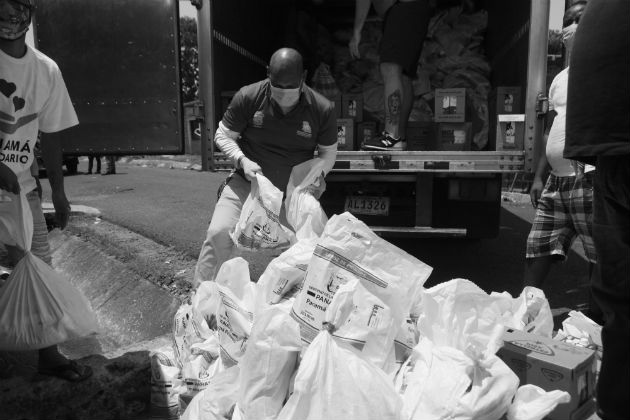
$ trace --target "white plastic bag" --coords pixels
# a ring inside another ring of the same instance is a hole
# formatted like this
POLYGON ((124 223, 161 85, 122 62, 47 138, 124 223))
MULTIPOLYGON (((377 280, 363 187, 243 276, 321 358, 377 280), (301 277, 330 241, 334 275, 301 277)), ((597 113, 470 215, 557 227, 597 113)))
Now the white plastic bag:
POLYGON ((359 279, 364 288, 384 303, 391 312, 391 317, 394 321, 391 333, 396 336, 400 327, 408 316, 415 289, 422 286, 432 271, 430 267, 379 237, 364 224, 349 213, 331 217, 310 261, 303 287, 294 303, 292 314, 300 324, 302 340, 306 343, 310 343, 321 328, 325 312, 339 286, 355 278, 359 279))
POLYGON ((190 355, 187 360, 183 363, 182 371, 182 375, 187 388, 188 394, 193 395, 203 390, 209 386, 211 379, 219 373, 225 370, 224 365, 221 360, 219 341, 217 335, 213 335, 202 343, 197 342, 191 345, 190 350, 190 355))
POLYGON ((239 366, 234 366, 216 375, 209 383, 207 388, 197 394, 190 402, 180 420, 230 420, 234 411, 238 389, 239 366))
POLYGON ((30 252, 33 232, 33 219, 26 195, 11 195, 11 201, 0 201, 0 241, 26 251, 25 255, 17 264, 0 290, 0 350, 26 350, 39 349, 98 332, 99 327, 95 316, 85 296, 65 278, 44 262, 30 252))
POLYGON ((293 167, 289 180, 287 188, 287 196, 285 203, 287 221, 293 229, 298 240, 309 239, 313 239, 319 237, 323 232, 328 219, 319 202, 318 199, 325 190, 325 182, 323 178, 323 169, 325 165, 325 161, 319 158, 315 158, 293 167))
POLYGON ((313 254, 317 242, 313 240, 301 240, 270 262, 256 284, 257 291, 254 318, 271 305, 294 298, 300 292, 305 277, 309 262, 313 254))
POLYGON ((519 297, 514 300, 508 292, 499 293, 493 292, 490 296, 498 298, 498 303, 504 307, 503 320, 505 326, 518 330, 547 337, 551 337, 553 332, 553 315, 549 304, 544 292, 540 289, 529 286, 524 288, 519 297))
POLYGON ((255 250, 263 248, 276 248, 289 242, 290 236, 280 222, 280 213, 282 205, 283 192, 276 187, 264 176, 257 174, 251 182, 251 191, 244 204, 237 224, 230 235, 238 249, 255 250))
POLYGON ((151 388, 150 407, 151 417, 156 418, 174 420, 179 420, 179 395, 187 390, 180 376, 180 370, 176 362, 173 349, 168 347, 153 350, 150 352, 151 370, 151 388))
POLYGON ((208 327, 206 322, 203 317, 196 317, 191 304, 183 304, 178 309, 173 320, 173 347, 177 363, 180 368, 191 359, 191 347, 196 343, 202 343, 212 337, 213 333, 208 327))
POLYGON ((518 388, 517 392, 512 403, 509 408, 507 415, 507 420, 541 420, 555 409, 558 404, 569 402, 571 398, 570 394, 564 391, 554 390, 548 392, 537 386, 529 383, 518 388))
POLYGON ((602 327, 579 311, 570 311, 567 318, 562 323, 562 327, 554 338, 582 347, 585 347, 602 350, 602 342, 601 335, 602 327))
POLYGON ((421 336, 425 336, 437 346, 448 346, 463 351, 473 344, 479 348, 488 349, 493 355, 501 344, 498 342, 494 342, 496 325, 503 326, 501 309, 496 300, 470 281, 463 279, 455 279, 437 285, 423 292, 421 307, 422 311, 418 321, 418 329, 421 336))
POLYGON ((224 262, 217 273, 216 282, 220 299, 216 314, 219 340, 221 351, 221 359, 226 367, 230 367, 238 363, 245 351, 247 340, 251 331, 253 319, 253 314, 256 298, 256 284, 251 281, 248 263, 240 256, 224 262))
MULTIPOLYGON (((396 379, 396 387, 402 395, 405 418, 414 420, 453 419, 471 419, 498 420, 506 413, 518 386, 518 378, 504 362, 492 353, 484 353, 472 348, 467 351, 463 351, 447 346, 437 346, 423 336, 409 359, 404 365, 396 379)), ((500 334, 501 327, 496 333, 500 334)))
MULTIPOLYGON (((402 420, 402 402, 389 379, 382 370, 362 358, 345 345, 338 343, 328 330, 320 331, 305 352, 296 375, 293 393, 280 413, 277 420, 318 420, 322 419, 375 420, 402 420)), ((334 328, 334 323, 343 324, 346 317, 352 309, 344 305, 338 306, 335 300, 339 297, 333 300, 324 320, 334 328)))
POLYGON ((409 362, 404 365, 396 381, 405 402, 405 412, 413 419, 436 419, 447 418, 470 419, 498 419, 506 413, 519 384, 518 377, 495 353, 502 344, 501 336, 504 330, 501 308, 495 297, 490 296, 470 281, 461 279, 456 279, 438 285, 425 291, 421 300, 422 313, 418 321, 418 329, 422 338, 414 350, 409 362))
POLYGON ((246 350, 239 364, 240 369, 238 402, 237 407, 242 413, 242 418, 246 420, 269 420, 276 419, 288 395, 289 384, 297 366, 298 355, 301 349, 301 343, 298 324, 289 316, 290 306, 284 305, 272 305, 258 316, 253 326, 246 350))

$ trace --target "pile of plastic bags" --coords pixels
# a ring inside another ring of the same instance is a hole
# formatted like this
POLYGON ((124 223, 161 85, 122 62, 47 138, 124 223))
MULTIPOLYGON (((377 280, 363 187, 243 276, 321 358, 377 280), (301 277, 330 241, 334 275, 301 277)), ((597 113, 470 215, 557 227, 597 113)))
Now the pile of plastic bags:
MULTIPOLYGON (((328 222, 316 202, 301 197, 290 220, 298 232, 292 246, 272 261, 256 283, 251 281, 247 262, 239 257, 224 262, 214 282, 202 282, 189 305, 183 305, 174 317, 174 363, 164 356, 156 358, 161 374, 170 376, 172 393, 180 389, 182 419, 403 419, 501 419, 504 415, 513 420, 541 419, 569 397, 566 392, 548 392, 528 385, 520 388, 517 376, 496 355, 505 326, 551 336, 553 326, 550 308, 541 290, 527 287, 516 299, 505 292, 488 294, 468 280, 456 279, 425 290, 424 284, 433 269, 423 262, 388 243, 349 213, 332 216, 328 222), (181 371, 175 378, 172 365, 181 371)), ((317 194, 321 187, 315 161, 295 170, 295 178, 310 181, 294 183, 292 199, 298 194, 317 194)), ((154 378, 157 391, 160 382, 154 378)))

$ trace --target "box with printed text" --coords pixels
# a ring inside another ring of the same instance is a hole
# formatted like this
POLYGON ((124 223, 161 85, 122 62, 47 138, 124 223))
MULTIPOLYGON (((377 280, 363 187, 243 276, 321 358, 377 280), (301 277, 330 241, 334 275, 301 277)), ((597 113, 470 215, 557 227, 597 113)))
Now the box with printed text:
POLYGON ((504 345, 496 354, 517 374, 521 385, 528 384, 536 385, 548 391, 559 390, 568 392, 571 396, 570 402, 558 405, 556 409, 546 417, 552 420, 579 420, 586 419, 594 410, 595 372, 595 352, 590 349, 579 347, 557 340, 537 335, 511 329, 506 329, 503 335, 504 345))
POLYGON ((472 131, 472 123, 468 122, 464 123, 437 123, 436 144, 435 150, 444 151, 467 151, 471 150, 472 131))
POLYGON ((363 121, 363 96, 360 92, 359 94, 342 94, 342 118, 352 118, 355 122, 359 122, 363 121))
POLYGON ((337 134, 338 150, 350 151, 355 150, 354 121, 354 120, 350 118, 341 118, 337 120, 337 134))
POLYGON ((437 122, 463 122, 467 121, 467 108, 466 88, 451 88, 449 89, 435 89, 435 98, 434 121, 437 122))
POLYGON ((525 114, 503 114, 497 116, 496 137, 496 150, 516 150, 520 151, 524 150, 525 122, 525 114))

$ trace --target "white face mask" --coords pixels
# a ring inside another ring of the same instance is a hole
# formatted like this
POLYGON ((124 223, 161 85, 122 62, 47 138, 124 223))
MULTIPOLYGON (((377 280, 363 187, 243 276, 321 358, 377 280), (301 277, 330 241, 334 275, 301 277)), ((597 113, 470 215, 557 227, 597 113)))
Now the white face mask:
POLYGON ((286 89, 275 87, 271 84, 271 97, 280 107, 284 108, 288 108, 294 106, 299 100, 300 95, 301 87, 296 88, 292 89, 286 89))
POLYGON ((572 24, 564 28, 562 28, 562 41, 566 49, 569 54, 572 48, 574 37, 578 26, 576 23, 572 23, 572 24))

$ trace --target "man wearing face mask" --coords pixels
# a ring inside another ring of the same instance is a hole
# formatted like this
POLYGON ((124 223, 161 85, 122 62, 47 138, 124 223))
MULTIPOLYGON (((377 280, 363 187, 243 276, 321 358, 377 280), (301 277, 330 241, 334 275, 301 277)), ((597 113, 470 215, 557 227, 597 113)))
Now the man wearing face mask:
POLYGON ((565 157, 597 165, 597 170, 594 179, 594 207, 593 230, 598 259, 599 274, 591 284, 593 296, 602 309, 605 321, 602 331, 603 354, 596 392, 598 414, 603 420, 630 419, 630 404, 627 399, 630 394, 630 0, 590 0, 576 32, 569 75, 567 113, 567 135, 564 153, 565 157))
MULTIPOLYGON (((565 144, 565 132, 568 74, 568 66, 554 78, 549 90, 549 112, 546 119, 546 128, 543 140, 544 152, 541 154, 530 192, 532 205, 537 209, 532 227, 527 239, 524 285, 541 288, 554 261, 565 260, 576 237, 580 237, 592 274, 596 260, 592 231, 593 176, 595 167, 589 165, 583 166, 562 157, 565 144), (544 179, 550 171, 545 184, 544 179)), ((567 56, 571 54, 573 36, 586 2, 578 1, 566 10, 563 19, 563 41, 567 56)))
POLYGON ((293 166, 314 158, 314 151, 318 149, 318 156, 326 162, 323 176, 333 167, 336 158, 337 144, 336 122, 333 110, 333 104, 304 83, 306 76, 301 55, 294 49, 284 48, 275 52, 270 59, 267 79, 242 88, 236 93, 224 115, 215 134, 215 144, 233 161, 236 170, 228 177, 220 193, 197 263, 194 279, 196 284, 205 280, 213 280, 220 265, 230 258, 234 245, 229 233, 238 221, 242 207, 250 191, 250 181, 258 173, 262 174, 281 190, 285 192, 293 166))
MULTIPOLYGON (((25 194, 33 216, 33 234, 31 252, 51 266, 51 258, 46 225, 37 188, 38 182, 31 172, 35 162, 34 151, 39 131, 43 133, 41 139, 42 154, 51 188, 56 222, 62 229, 66 226, 70 213, 70 206, 65 194, 62 167, 61 138, 56 134, 79 123, 59 68, 53 60, 26 44, 25 36, 30 24, 35 0, 0 0, 0 147, 0 165, 0 202, 15 200, 15 194, 25 194)), ((90 368, 69 360, 59 353, 57 345, 39 350, 39 372, 75 382, 87 379, 93 373, 90 368)), ((14 263, 21 259, 23 251, 7 245, 10 260, 14 263)))

